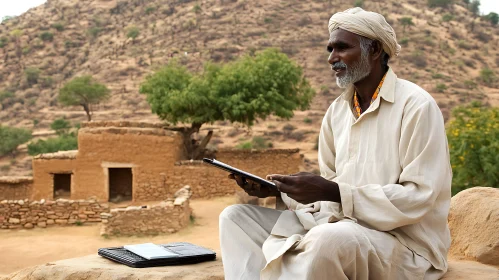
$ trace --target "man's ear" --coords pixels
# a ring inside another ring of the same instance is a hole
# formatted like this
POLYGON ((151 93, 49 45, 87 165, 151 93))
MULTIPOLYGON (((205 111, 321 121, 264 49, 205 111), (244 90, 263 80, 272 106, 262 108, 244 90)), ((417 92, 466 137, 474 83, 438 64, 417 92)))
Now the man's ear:
POLYGON ((383 48, 382 44, 378 41, 374 41, 371 47, 371 50, 372 60, 377 60, 381 59, 382 54, 383 52, 383 48))

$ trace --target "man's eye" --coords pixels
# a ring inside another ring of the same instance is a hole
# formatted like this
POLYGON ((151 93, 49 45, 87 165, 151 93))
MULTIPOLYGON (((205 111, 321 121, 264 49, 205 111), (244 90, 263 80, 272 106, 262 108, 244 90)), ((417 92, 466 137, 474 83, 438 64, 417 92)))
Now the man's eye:
POLYGON ((327 47, 327 50, 330 54, 333 50, 333 48, 331 47, 327 47))

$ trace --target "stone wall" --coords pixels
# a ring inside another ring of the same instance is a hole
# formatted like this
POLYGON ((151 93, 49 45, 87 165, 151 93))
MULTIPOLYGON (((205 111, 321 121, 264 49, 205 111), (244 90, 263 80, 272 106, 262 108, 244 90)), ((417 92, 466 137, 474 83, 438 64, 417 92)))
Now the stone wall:
POLYGON ((47 201, 43 200, 37 201, 30 201, 26 199, 24 200, 4 200, 0 202, 0 229, 13 229, 24 228, 28 229, 36 227, 44 228, 48 226, 61 225, 79 225, 88 222, 101 222, 101 213, 109 213, 109 208, 107 204, 100 204, 94 200, 71 200, 59 199, 55 201, 47 201))
POLYGON ((192 211, 189 205, 189 198, 191 195, 189 187, 185 187, 178 191, 175 199, 168 200, 152 206, 130 206, 126 208, 116 208, 111 210, 110 213, 101 213, 102 222, 101 235, 148 235, 167 234, 176 232, 189 225, 192 211))
POLYGON ((12 177, 0 177, 0 200, 14 200, 25 199, 30 197, 33 189, 33 177, 12 177))
MULTIPOLYGON (((186 184, 191 186, 194 198, 209 198, 218 196, 233 195, 239 188, 234 181, 227 178, 228 173, 198 161, 183 161, 176 164, 165 179, 170 186, 164 190, 174 190, 181 186, 186 184)), ((290 174, 298 172, 302 160, 298 149, 280 150, 230 150, 229 149, 219 151, 216 156, 217 159, 232 166, 264 178, 269 174, 290 174)))

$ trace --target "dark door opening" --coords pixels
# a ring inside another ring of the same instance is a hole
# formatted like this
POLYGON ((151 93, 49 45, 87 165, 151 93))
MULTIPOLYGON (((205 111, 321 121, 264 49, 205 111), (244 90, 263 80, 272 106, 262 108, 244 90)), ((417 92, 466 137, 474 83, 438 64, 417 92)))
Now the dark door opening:
POLYGON ((131 168, 109 168, 109 201, 117 203, 123 201, 132 200, 132 172, 131 168))
POLYGON ((67 199, 69 199, 71 195, 71 175, 73 174, 53 174, 53 181, 54 199, 62 198, 67 199))

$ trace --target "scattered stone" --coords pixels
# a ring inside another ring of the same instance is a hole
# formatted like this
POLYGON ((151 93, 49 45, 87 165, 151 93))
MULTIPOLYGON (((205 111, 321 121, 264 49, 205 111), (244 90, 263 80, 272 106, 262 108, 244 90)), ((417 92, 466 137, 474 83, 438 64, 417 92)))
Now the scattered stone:
POLYGON ((35 226, 31 223, 26 223, 24 226, 24 228, 30 229, 34 227, 35 226))
POLYGON ((10 218, 9 221, 10 224, 18 224, 20 223, 20 219, 16 218, 10 218))
POLYGON ((37 226, 41 228, 46 228, 47 224, 46 222, 39 222, 38 221, 37 226))

